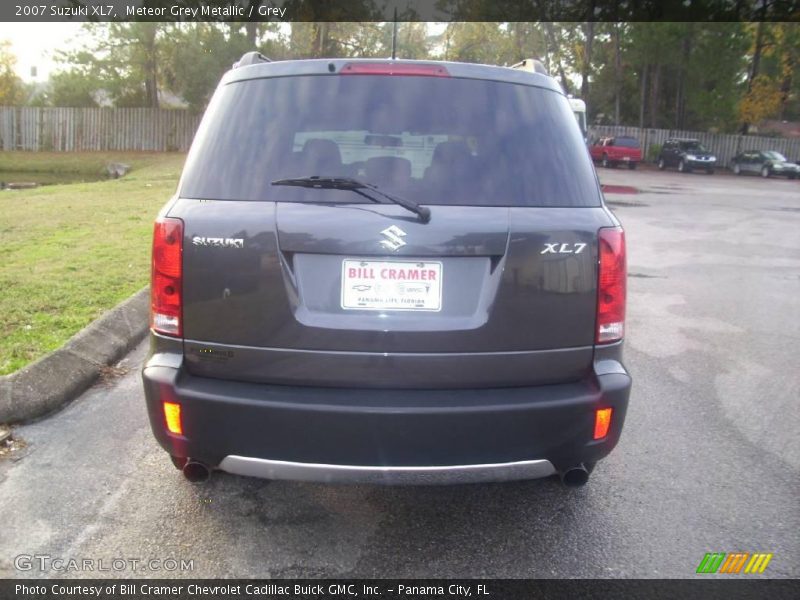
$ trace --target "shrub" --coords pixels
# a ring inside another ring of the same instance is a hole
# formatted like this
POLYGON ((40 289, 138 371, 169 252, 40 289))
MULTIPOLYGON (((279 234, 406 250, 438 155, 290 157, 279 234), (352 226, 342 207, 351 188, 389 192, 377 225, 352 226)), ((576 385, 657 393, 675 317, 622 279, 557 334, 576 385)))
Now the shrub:
POLYGON ((647 153, 647 162, 654 162, 657 160, 662 148, 662 144, 653 144, 649 146, 647 153))

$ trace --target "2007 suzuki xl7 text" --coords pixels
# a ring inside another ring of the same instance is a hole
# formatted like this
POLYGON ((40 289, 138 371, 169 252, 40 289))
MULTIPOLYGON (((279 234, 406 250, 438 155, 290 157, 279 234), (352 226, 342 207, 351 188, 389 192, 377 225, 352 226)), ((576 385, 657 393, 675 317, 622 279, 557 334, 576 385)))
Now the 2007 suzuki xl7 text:
POLYGON ((632 382, 621 361, 626 287, 624 231, 604 204, 594 169, 567 99, 555 81, 545 74, 471 64, 381 60, 318 60, 271 62, 252 59, 225 74, 202 120, 176 193, 157 217, 153 239, 151 349, 142 372, 151 427, 158 441, 190 480, 204 480, 212 469, 273 479, 402 483, 452 483, 537 478, 559 473, 567 484, 584 484, 592 467, 618 443, 632 382))

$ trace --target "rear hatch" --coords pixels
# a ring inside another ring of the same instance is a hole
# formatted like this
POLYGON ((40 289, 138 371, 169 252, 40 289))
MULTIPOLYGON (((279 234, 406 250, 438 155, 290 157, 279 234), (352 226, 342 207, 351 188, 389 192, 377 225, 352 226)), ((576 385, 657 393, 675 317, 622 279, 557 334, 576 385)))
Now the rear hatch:
POLYGON ((595 331, 598 228, 615 224, 603 207, 590 161, 566 100, 557 90, 480 78, 418 75, 345 75, 345 68, 330 74, 245 78, 222 85, 208 110, 188 160, 177 200, 168 214, 184 221, 183 333, 187 368, 195 375, 293 385, 424 388, 528 385, 579 379, 590 371, 595 331), (357 180, 430 209, 430 221, 364 187, 375 203, 354 190, 272 185, 277 180, 315 176, 357 180))
POLYGON ((625 161, 631 161, 640 162, 642 158, 640 143, 636 138, 620 136, 614 139, 614 149, 617 154, 619 159, 625 161))

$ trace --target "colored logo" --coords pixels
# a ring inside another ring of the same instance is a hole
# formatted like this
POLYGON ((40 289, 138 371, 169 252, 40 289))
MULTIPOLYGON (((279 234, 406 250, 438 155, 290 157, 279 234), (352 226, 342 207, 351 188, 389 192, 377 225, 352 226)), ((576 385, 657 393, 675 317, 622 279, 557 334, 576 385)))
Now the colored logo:
POLYGON ((772 553, 749 553, 745 552, 731 553, 706 553, 700 564, 697 568, 696 573, 701 574, 711 574, 715 573, 726 574, 738 574, 743 573, 748 574, 763 573, 767 567, 773 555, 772 553))

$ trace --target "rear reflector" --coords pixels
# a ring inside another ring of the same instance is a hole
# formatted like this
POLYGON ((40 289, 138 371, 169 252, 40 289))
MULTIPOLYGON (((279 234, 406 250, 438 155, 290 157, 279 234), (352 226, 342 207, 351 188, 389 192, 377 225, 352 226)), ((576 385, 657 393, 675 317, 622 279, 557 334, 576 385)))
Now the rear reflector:
POLYGON ((626 250, 624 232, 619 226, 614 228, 603 228, 599 230, 599 260, 596 343, 608 343, 622 340, 624 333, 625 308, 626 302, 626 250))
POLYGON ((150 326, 155 332, 178 337, 182 336, 182 265, 183 221, 167 217, 156 220, 154 227, 152 254, 151 289, 151 315, 150 326))
POLYGON ((340 74, 345 75, 378 75, 401 76, 416 76, 449 77, 450 75, 446 68, 442 66, 427 64, 399 63, 389 62, 359 62, 357 63, 348 63, 340 70, 340 74))
POLYGON ((183 435, 181 415, 181 408, 180 404, 164 401, 163 406, 164 414, 168 432, 179 435, 183 435))
POLYGON ((611 421, 612 412, 613 408, 607 408, 603 409, 597 409, 596 414, 593 439, 597 440, 606 437, 608 433, 611 421))

